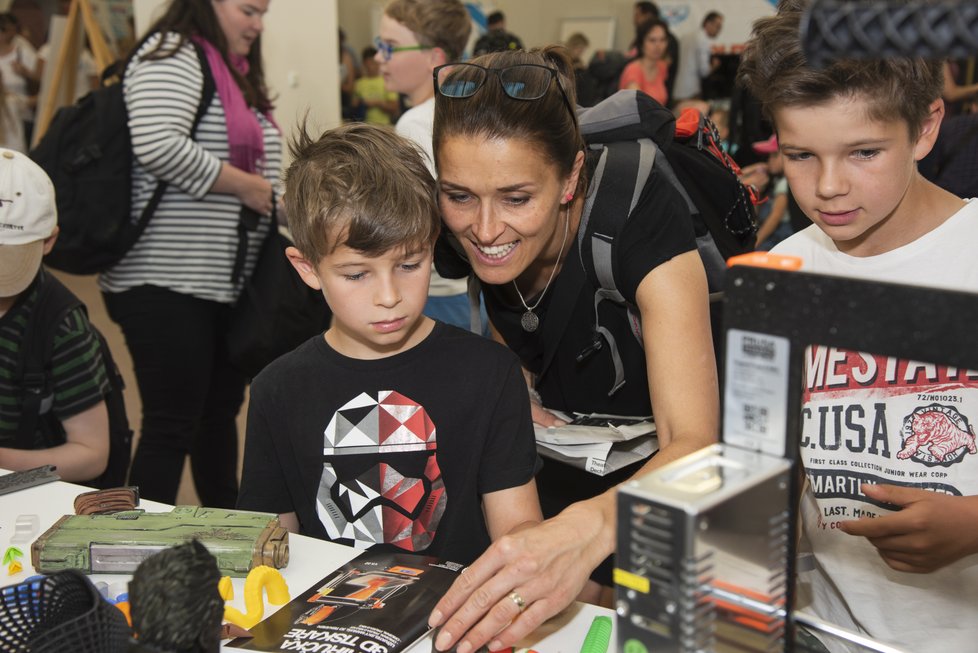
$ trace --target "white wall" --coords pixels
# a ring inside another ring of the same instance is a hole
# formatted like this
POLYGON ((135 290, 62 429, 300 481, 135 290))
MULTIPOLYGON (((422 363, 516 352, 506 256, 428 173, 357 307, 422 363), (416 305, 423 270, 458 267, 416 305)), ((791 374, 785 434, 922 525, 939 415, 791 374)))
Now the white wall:
MULTIPOLYGON (((634 37, 632 21, 633 0, 482 0, 478 3, 486 10, 499 9, 506 13, 508 29, 519 36, 527 47, 542 46, 556 41, 560 34, 560 22, 562 18, 601 17, 614 17, 616 21, 615 49, 625 50, 634 37)), ((690 0, 686 2, 656 2, 663 14, 669 21, 678 37, 696 31, 707 11, 716 10, 725 15, 725 27, 717 42, 727 45, 744 42, 749 37, 751 25, 757 18, 775 13, 771 0, 690 0)), ((382 0, 336 0, 340 25, 346 30, 349 42, 358 50, 369 43, 374 35, 373 14, 386 3, 382 0)))
POLYGON ((767 0, 692 0, 685 3, 659 3, 661 11, 675 33, 681 37, 699 30, 703 19, 709 11, 717 11, 724 15, 724 27, 716 42, 727 46, 744 43, 749 37, 753 22, 759 18, 775 14, 774 4, 767 0))
POLYGON ((341 118, 339 91, 337 8, 337 0, 273 0, 266 18, 263 45, 266 78, 275 102, 274 115, 287 141, 307 111, 310 128, 314 131, 331 128, 340 124, 341 118))

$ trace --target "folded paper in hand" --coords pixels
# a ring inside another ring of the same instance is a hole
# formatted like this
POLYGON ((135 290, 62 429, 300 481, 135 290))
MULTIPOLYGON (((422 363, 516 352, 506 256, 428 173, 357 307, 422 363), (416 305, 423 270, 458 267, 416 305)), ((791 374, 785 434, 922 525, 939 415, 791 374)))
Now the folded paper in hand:
POLYGON ((603 476, 632 463, 646 459, 658 450, 655 425, 651 417, 637 417, 576 413, 569 415, 555 411, 550 411, 569 424, 558 427, 544 427, 536 425, 535 430, 538 452, 544 457, 560 461, 598 475, 603 476))

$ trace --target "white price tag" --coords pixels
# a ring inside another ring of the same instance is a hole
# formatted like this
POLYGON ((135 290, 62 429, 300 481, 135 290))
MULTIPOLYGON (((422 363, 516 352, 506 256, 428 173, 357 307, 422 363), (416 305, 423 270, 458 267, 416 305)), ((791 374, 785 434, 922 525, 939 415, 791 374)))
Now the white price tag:
POLYGON ((732 445, 782 457, 786 454, 785 428, 787 407, 790 343, 787 338, 760 333, 731 329, 727 332, 726 356, 723 441, 732 445))

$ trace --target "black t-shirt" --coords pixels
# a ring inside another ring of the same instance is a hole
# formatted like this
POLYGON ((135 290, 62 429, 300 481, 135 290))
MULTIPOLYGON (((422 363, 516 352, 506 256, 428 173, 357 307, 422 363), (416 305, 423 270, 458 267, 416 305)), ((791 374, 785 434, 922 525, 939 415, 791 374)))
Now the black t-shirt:
MULTIPOLYGON (((508 293, 488 284, 483 286, 486 305, 491 321, 528 370, 540 376, 536 385, 545 406, 566 411, 595 412, 624 415, 650 415, 651 411, 644 351, 634 336, 626 309, 607 300, 600 303, 600 323, 614 335, 623 364, 626 383, 609 397, 615 374, 610 348, 604 345, 578 362, 578 356, 596 341, 594 289, 586 279, 576 246, 568 255, 553 285, 535 311, 542 323, 535 333, 526 333, 519 324, 524 307, 510 302, 508 293)), ((695 237, 687 206, 668 181, 653 173, 642 192, 635 212, 615 238, 612 253, 616 284, 626 300, 634 305, 638 286, 654 268, 680 254, 695 249, 695 237)), ((537 299, 525 298, 530 305, 537 299)))
POLYGON ((364 548, 419 552, 469 564, 491 543, 481 508, 482 494, 523 485, 533 478, 538 464, 526 388, 516 357, 498 343, 437 322, 431 335, 407 352, 376 360, 353 359, 340 355, 319 335, 267 367, 252 383, 239 508, 298 515, 302 534, 364 548))

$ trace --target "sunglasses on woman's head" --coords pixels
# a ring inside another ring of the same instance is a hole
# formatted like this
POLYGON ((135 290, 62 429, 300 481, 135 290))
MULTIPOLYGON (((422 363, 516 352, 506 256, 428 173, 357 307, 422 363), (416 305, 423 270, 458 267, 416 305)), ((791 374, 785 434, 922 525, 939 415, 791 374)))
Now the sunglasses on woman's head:
POLYGON ((437 66, 433 72, 435 91, 446 97, 460 99, 472 97, 486 82, 490 75, 494 75, 499 81, 503 91, 507 97, 518 100, 529 101, 537 100, 545 96, 552 83, 556 83, 558 89, 571 116, 576 114, 562 85, 557 71, 547 66, 538 64, 516 64, 499 68, 488 68, 477 64, 467 63, 455 63, 437 66))

